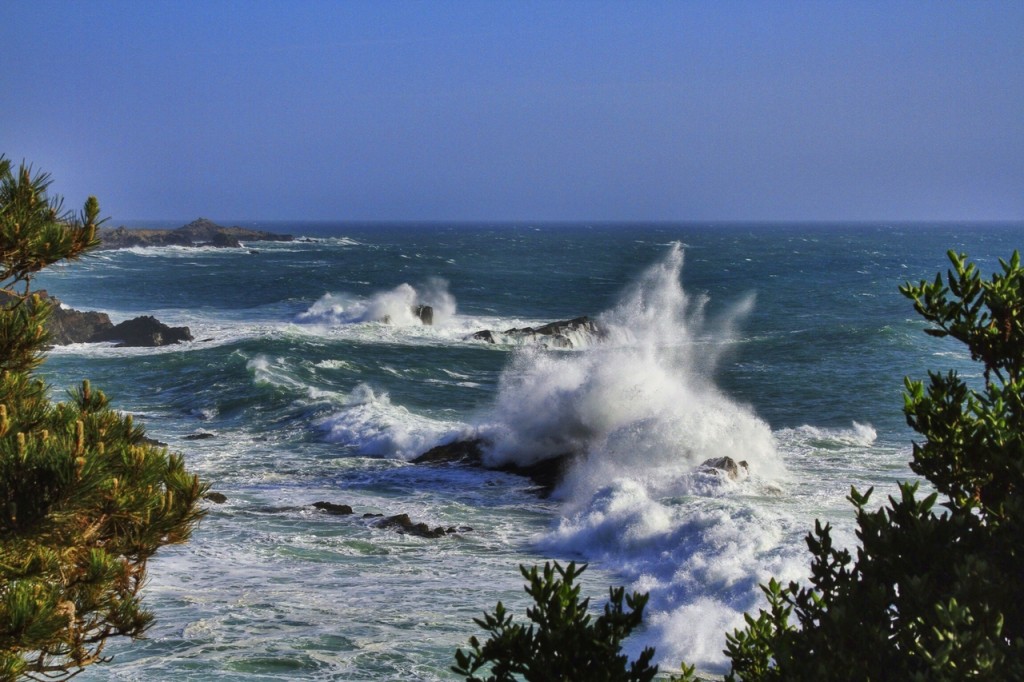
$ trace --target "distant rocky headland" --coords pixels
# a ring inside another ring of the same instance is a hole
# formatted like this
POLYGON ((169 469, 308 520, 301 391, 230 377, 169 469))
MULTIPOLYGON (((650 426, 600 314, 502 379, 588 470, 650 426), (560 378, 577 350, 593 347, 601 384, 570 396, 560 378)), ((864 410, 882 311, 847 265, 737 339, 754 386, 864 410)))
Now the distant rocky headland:
POLYGON ((121 249, 135 247, 180 246, 189 247, 202 246, 225 247, 240 247, 242 242, 263 241, 294 241, 292 235, 249 229, 236 226, 225 227, 205 218, 200 218, 179 228, 167 230, 155 229, 131 229, 124 226, 113 228, 101 228, 98 235, 101 241, 99 250, 121 249))

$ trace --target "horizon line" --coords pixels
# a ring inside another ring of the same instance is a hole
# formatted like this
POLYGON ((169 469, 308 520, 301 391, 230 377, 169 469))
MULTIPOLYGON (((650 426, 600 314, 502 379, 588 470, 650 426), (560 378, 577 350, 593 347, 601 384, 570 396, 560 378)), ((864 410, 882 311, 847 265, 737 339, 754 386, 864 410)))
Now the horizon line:
POLYGON ((771 218, 749 219, 571 219, 510 219, 496 218, 450 219, 428 218, 419 219, 301 218, 247 218, 215 219, 204 216, 198 216, 190 219, 174 218, 149 218, 105 219, 103 227, 132 227, 132 223, 179 223, 183 226, 198 220, 207 220, 223 226, 239 224, 278 224, 295 223, 318 224, 381 225, 507 225, 511 226, 534 225, 691 225, 717 226, 746 225, 913 225, 1001 224, 1010 225, 1024 224, 1024 217, 1009 218, 873 219, 777 219, 771 218))

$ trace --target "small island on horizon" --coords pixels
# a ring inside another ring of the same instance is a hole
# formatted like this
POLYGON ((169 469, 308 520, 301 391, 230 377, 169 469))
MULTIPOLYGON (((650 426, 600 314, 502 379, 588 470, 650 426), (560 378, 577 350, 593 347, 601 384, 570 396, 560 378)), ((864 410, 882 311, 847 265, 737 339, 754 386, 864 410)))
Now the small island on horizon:
POLYGON ((137 247, 180 246, 190 247, 207 246, 230 248, 242 247, 242 241, 293 241, 294 237, 289 234, 282 234, 233 226, 226 227, 201 217, 177 229, 137 229, 120 226, 116 228, 101 228, 98 233, 101 243, 97 250, 107 250, 137 247))

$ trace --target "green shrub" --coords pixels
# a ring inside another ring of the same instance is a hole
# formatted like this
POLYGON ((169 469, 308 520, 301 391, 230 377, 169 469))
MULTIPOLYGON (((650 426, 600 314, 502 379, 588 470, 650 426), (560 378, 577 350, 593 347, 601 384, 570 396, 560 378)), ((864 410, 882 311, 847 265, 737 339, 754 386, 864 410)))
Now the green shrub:
POLYGON ((470 639, 471 652, 456 651, 454 672, 466 676, 467 682, 512 682, 519 676, 528 682, 649 682, 658 673, 658 667, 650 665, 655 650, 647 647, 632 664, 620 651, 622 642, 642 621, 642 615, 648 599, 646 594, 625 594, 624 588, 612 588, 603 614, 594 619, 589 612, 589 599, 580 600, 580 586, 574 583, 586 567, 570 562, 566 568, 556 562, 545 564, 543 572, 521 566, 520 570, 527 582, 526 591, 536 604, 526 610, 530 625, 515 623, 500 601, 493 612, 474 622, 490 633, 490 638, 482 644, 475 636, 470 639), (490 677, 476 677, 477 672, 490 665, 490 677))
POLYGON ((47 387, 32 373, 43 360, 48 339, 44 326, 51 304, 30 291, 33 274, 55 263, 73 261, 97 245, 98 201, 90 196, 80 216, 62 213, 60 198, 48 198, 49 177, 22 166, 15 175, 8 160, 0 157, 0 460, 0 678, 64 679, 105 658, 102 652, 110 636, 141 637, 153 617, 141 604, 139 592, 145 580, 147 560, 162 546, 186 541, 202 513, 197 504, 207 488, 185 470, 182 458, 150 444, 132 418, 110 409, 106 397, 85 381, 64 402, 52 404, 47 396, 47 387))
POLYGON ((972 359, 983 364, 983 378, 973 387, 956 373, 930 373, 928 384, 907 379, 904 410, 909 425, 924 438, 913 446, 912 470, 926 479, 936 491, 921 498, 916 484, 902 483, 899 494, 878 510, 869 509, 871 491, 852 490, 849 497, 855 508, 859 545, 855 554, 833 547, 829 526, 818 523, 807 541, 812 557, 810 585, 769 583, 764 589, 770 605, 756 617, 747 615, 747 627, 728 636, 727 653, 732 662, 731 680, 1024 680, 1024 582, 1021 578, 1024 541, 1024 275, 1017 252, 987 281, 963 254, 949 253, 952 269, 932 282, 905 285, 900 289, 931 327, 925 332, 936 337, 950 337, 968 346, 972 359))

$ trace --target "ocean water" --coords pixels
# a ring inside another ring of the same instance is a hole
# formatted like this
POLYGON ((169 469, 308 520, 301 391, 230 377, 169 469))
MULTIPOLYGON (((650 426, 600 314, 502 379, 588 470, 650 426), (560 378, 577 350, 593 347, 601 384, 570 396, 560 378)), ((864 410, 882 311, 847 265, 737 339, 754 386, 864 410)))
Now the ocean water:
POLYGON ((901 413, 902 376, 924 378, 929 369, 979 374, 959 346, 929 337, 897 285, 946 271, 946 249, 966 251, 989 273, 1023 241, 1024 225, 580 225, 428 224, 388 225, 276 223, 252 225, 305 237, 292 243, 251 243, 240 249, 136 249, 102 253, 42 275, 38 282, 72 308, 107 311, 115 322, 145 313, 191 329, 196 341, 157 350, 78 345, 54 349, 43 369, 55 397, 86 377, 187 461, 228 502, 212 505, 190 544, 163 549, 151 563, 145 598, 158 619, 145 641, 111 643, 113 662, 87 671, 80 680, 452 680, 453 651, 480 631, 471 621, 500 600, 521 617, 527 603, 517 566, 550 560, 590 562, 583 588, 598 607, 611 584, 651 593, 644 629, 628 641, 631 652, 652 644, 667 670, 685 659, 711 675, 725 672, 724 635, 763 604, 758 585, 772 577, 799 579, 808 573, 804 538, 817 517, 832 523, 839 543, 854 544, 848 489, 875 486, 878 503, 913 475, 908 468, 912 436, 901 413), (486 437, 488 463, 529 462, 571 449, 584 454, 553 496, 541 500, 524 478, 482 469, 409 464, 410 459, 437 444, 464 437, 486 437), (473 332, 541 324, 588 314, 608 331, 603 339, 578 334, 570 351, 514 342, 493 345, 469 338, 473 332), (376 527, 363 514, 408 514, 415 523, 468 529, 432 540, 376 527), (749 462, 749 475, 733 482, 697 468, 703 460, 722 455, 749 462), (311 506, 320 500, 353 506, 353 516, 332 516, 311 506), (435 324, 426 327, 408 312, 415 303, 434 306, 435 324))

